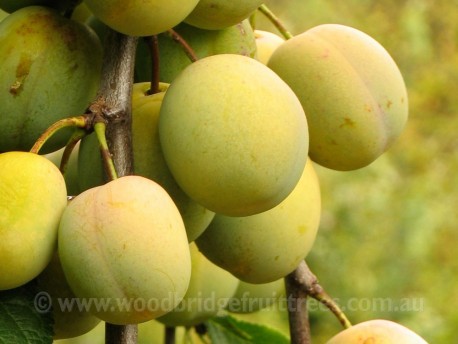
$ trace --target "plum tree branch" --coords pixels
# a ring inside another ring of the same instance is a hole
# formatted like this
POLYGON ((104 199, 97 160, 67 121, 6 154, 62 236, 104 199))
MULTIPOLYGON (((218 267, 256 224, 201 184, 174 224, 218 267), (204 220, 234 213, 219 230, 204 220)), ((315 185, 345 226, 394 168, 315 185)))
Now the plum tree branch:
POLYGON ((174 327, 165 326, 165 333, 164 340, 164 344, 174 344, 176 341, 176 328, 174 327))
POLYGON ((131 130, 131 99, 134 67, 135 53, 138 38, 124 35, 110 29, 105 41, 104 59, 101 84, 96 102, 101 102, 102 115, 107 121, 106 133, 109 149, 112 154, 118 176, 128 175, 133 173, 133 160, 131 130))
MULTIPOLYGON (((124 35, 113 30, 109 30, 105 40, 102 79, 97 99, 93 103, 89 110, 96 116, 102 116, 106 122, 106 136, 109 150, 113 157, 114 166, 119 177, 133 174, 133 159, 131 127, 131 100, 135 55, 138 38, 124 35)), ((137 325, 120 326, 106 323, 105 344, 135 344, 137 340, 137 325)))
POLYGON ((319 283, 318 279, 313 273, 308 266, 305 261, 300 264, 300 268, 302 272, 299 277, 298 281, 308 296, 313 298, 320 302, 324 305, 333 313, 344 328, 348 328, 352 326, 349 320, 336 302, 332 298, 324 289, 319 283))
POLYGON ((290 330, 291 340, 291 344, 307 344, 311 343, 311 338, 307 307, 307 298, 312 297, 326 306, 337 318, 346 329, 352 325, 344 313, 319 283, 317 278, 309 268, 305 261, 302 261, 294 271, 285 277, 285 284, 288 297, 288 310, 290 330))
POLYGON ((307 273, 307 269, 305 265, 301 263, 294 271, 285 277, 285 285, 288 298, 288 311, 290 335, 291 339, 291 344, 311 344, 311 337, 307 306, 307 299, 308 297, 307 292, 303 287, 303 278, 307 273))

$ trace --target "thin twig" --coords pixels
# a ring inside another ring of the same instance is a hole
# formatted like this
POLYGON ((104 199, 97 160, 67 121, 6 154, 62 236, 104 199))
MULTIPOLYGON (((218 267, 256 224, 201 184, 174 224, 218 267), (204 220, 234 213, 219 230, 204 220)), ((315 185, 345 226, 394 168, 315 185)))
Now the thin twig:
POLYGON ((65 175, 68 166, 68 162, 73 151, 75 147, 82 138, 87 134, 86 130, 84 130, 79 128, 75 130, 75 131, 67 143, 61 158, 60 167, 59 167, 62 174, 65 175))
POLYGON ((183 37, 174 30, 173 29, 169 29, 168 31, 167 29, 167 34, 176 42, 181 45, 184 51, 188 57, 191 61, 191 62, 195 62, 199 59, 198 58, 195 52, 192 48, 186 41, 183 37))
POLYGON ((313 274, 308 266, 305 261, 300 264, 301 273, 298 277, 298 282, 307 294, 309 296, 315 299, 327 307, 336 317, 344 328, 348 328, 352 326, 351 323, 337 303, 333 299, 324 289, 319 283, 317 277, 313 274))
POLYGON ((87 116, 82 115, 82 116, 71 117, 62 119, 54 123, 42 134, 40 136, 36 141, 30 151, 33 153, 38 154, 41 149, 44 145, 55 133, 64 128, 70 127, 81 128, 87 128, 87 116))
POLYGON ((264 14, 283 36, 286 40, 287 40, 293 37, 292 33, 288 31, 284 25, 276 15, 264 4, 262 4, 258 9, 260 12, 264 14))
POLYGON ((160 64, 159 43, 157 34, 153 36, 145 37, 145 41, 150 49, 152 66, 151 80, 151 84, 150 88, 147 93, 148 95, 159 93, 160 71, 159 72, 160 64))

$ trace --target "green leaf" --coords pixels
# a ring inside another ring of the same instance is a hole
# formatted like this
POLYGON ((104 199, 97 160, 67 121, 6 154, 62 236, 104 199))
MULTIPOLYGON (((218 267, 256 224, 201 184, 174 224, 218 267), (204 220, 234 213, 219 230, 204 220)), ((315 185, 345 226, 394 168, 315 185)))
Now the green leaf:
POLYGON ((211 319, 205 323, 212 343, 223 344, 263 344, 267 343, 272 344, 288 344, 290 343, 289 339, 277 330, 261 325, 238 320, 230 316, 223 317, 216 317, 211 319))
POLYGON ((52 311, 41 312, 35 305, 36 298, 42 296, 39 292, 35 281, 18 288, 4 291, 0 291, 0 344, 48 344, 52 343, 53 329, 52 311))

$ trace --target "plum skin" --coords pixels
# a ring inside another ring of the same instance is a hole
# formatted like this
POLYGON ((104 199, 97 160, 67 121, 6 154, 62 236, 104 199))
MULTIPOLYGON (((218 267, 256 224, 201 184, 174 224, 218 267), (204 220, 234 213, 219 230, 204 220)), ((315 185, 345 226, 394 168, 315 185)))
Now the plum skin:
POLYGON ((328 168, 345 171, 358 169, 366 166, 374 161, 391 146, 401 133, 406 123, 408 115, 408 104, 407 91, 402 75, 393 59, 383 47, 370 36, 354 28, 336 24, 324 24, 313 28, 290 39, 277 48, 269 60, 268 65, 294 90, 301 102, 308 120, 310 137, 310 157, 316 162, 328 168))

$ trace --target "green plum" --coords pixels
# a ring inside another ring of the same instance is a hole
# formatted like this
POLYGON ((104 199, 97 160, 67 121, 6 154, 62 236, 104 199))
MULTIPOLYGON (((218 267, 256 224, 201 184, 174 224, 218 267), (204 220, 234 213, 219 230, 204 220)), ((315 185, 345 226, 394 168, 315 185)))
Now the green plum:
POLYGON ((268 66, 287 82, 298 96, 306 113, 310 132, 310 157, 322 166, 337 170, 353 170, 369 165, 391 146, 401 133, 406 123, 408 115, 408 103, 406 87, 398 67, 386 50, 370 36, 354 28, 336 24, 325 24, 313 28, 287 41, 277 48, 268 62, 268 66))
POLYGON ((190 253, 184 225, 178 210, 170 197, 163 188, 153 181, 140 176, 125 176, 98 187, 87 190, 74 198, 65 209, 59 226, 58 245, 59 255, 68 284, 77 297, 92 300, 105 301, 105 308, 93 303, 89 311, 103 320, 115 324, 128 324, 144 322, 153 319, 170 311, 181 301, 188 287, 191 271, 190 253))
MULTIPOLYGON (((164 340, 164 325, 154 320, 138 324, 138 337, 137 344, 141 344, 162 343, 164 340)), ((57 340, 52 343, 57 344, 105 344, 105 323, 102 322, 92 330, 85 334, 80 336, 68 339, 57 340)), ((180 332, 176 331, 179 339, 180 332)))
POLYGON ((61 216, 67 204, 67 196, 64 178, 57 167, 44 157, 28 152, 8 152, 0 154, 0 262, 0 290, 16 288, 30 281, 43 271, 49 263, 56 248, 58 227, 61 216))
POLYGON ((233 313, 250 313, 258 311, 269 306, 278 301, 280 297, 285 295, 284 279, 282 278, 272 282, 261 284, 254 284, 241 281, 240 282, 235 293, 230 299, 226 308, 229 311, 233 313))
POLYGON ((72 13, 71 18, 71 19, 79 22, 84 23, 92 16, 92 14, 84 2, 83 2, 76 6, 72 13))
POLYGON ((249 57, 231 54, 222 54, 204 58, 187 67, 178 75, 165 94, 159 117, 159 137, 165 159, 178 185, 194 200, 214 212, 232 216, 246 216, 265 211, 279 204, 294 188, 300 177, 307 158, 308 146, 308 135, 307 122, 302 108, 295 94, 278 76, 263 64, 249 57))
MULTIPOLYGON (((256 43, 254 33, 248 20, 245 20, 241 22, 222 30, 204 30, 182 23, 173 29, 182 36, 193 50, 198 58, 219 54, 236 54, 253 57, 256 57, 256 43)), ((172 40, 167 34, 162 34, 158 36, 159 42, 159 59, 160 65, 159 69, 161 81, 170 83, 185 67, 192 64, 181 45, 172 40)), ((151 55, 150 50, 144 41, 140 40, 138 45, 135 68, 136 78, 137 81, 147 81, 151 80, 151 55)))
MULTIPOLYGON (((149 178, 160 184, 171 196, 181 213, 185 226, 189 242, 193 241, 203 232, 214 217, 214 213, 208 210, 188 197, 180 188, 175 181, 168 168, 163 156, 159 141, 158 126, 159 113, 166 88, 169 84, 161 84, 161 93, 150 95, 146 94, 150 87, 150 83, 134 83, 132 98, 132 134, 135 174, 149 178)), ((83 190, 104 183, 106 178, 103 171, 103 167, 95 134, 92 134, 83 139, 79 156, 79 180, 83 190)))
POLYGON ((24 7, 33 6, 46 6, 54 8, 60 11, 63 11, 71 6, 75 6, 76 4, 81 3, 82 0, 0 0, 0 9, 1 9, 9 13, 16 11, 24 7))
MULTIPOLYGON (((78 158, 79 142, 72 152, 69 159, 64 176, 65 181, 68 195, 74 196, 80 193, 78 178, 78 158)), ((61 148, 60 150, 43 155, 52 162, 58 167, 60 167, 62 156, 65 148, 61 148)))
POLYGON ((230 272, 244 282, 256 284, 272 282, 285 276, 294 270, 310 251, 315 240, 320 221, 321 205, 319 182, 312 163, 309 159, 306 165, 299 183, 291 193, 284 201, 274 208, 259 214, 245 217, 231 217, 217 214, 211 224, 195 242, 203 254, 212 262, 230 272))
MULTIPOLYGON (((101 74, 102 48, 99 40, 95 33, 86 26, 63 17, 58 12, 46 7, 32 6, 18 10, 0 22, 0 103, 0 151, 29 150, 41 134, 52 124, 58 120, 69 116, 82 114, 95 96, 99 86, 101 74)), ((51 138, 43 152, 52 152, 64 146, 71 132, 65 130, 51 138)))
POLYGON ((239 283, 239 280, 226 271, 213 264, 200 252, 195 244, 191 242, 190 247, 192 268, 191 273, 191 280, 187 291, 182 301, 175 309, 156 320, 168 326, 183 326, 190 327, 201 323, 217 315, 222 311, 236 291, 239 283))
POLYGON ((185 20, 189 24, 204 29, 214 30, 223 29, 235 24, 249 17, 264 1, 262 0, 200 0, 195 8, 185 20))
POLYGON ((53 338, 58 339, 71 338, 80 336, 90 331, 98 325, 101 320, 85 310, 79 310, 76 305, 71 309, 66 309, 62 306, 64 302, 72 300, 76 297, 67 282, 57 253, 56 251, 50 263, 46 268, 37 278, 39 287, 42 291, 46 292, 51 296, 53 308, 52 308, 54 324, 53 326, 54 334, 53 338))
POLYGON ((64 339, 58 339, 53 341, 53 344, 105 344, 105 322, 101 321, 97 326, 88 332, 82 335, 76 337, 64 339))
POLYGON ((184 20, 196 6, 199 0, 84 0, 87 6, 97 18, 113 29, 127 35, 138 36, 149 36, 158 34, 172 28, 184 20))
POLYGON ((274 51, 285 41, 283 38, 271 32, 260 30, 255 30, 254 32, 257 51, 257 55, 256 58, 261 62, 266 65, 274 51))
POLYGON ((8 16, 8 13, 0 9, 0 21, 1 21, 6 17, 8 16))
POLYGON ((380 344, 427 344, 427 342, 417 334, 405 327, 397 323, 386 320, 377 319, 363 322, 350 327, 344 330, 325 343, 328 344, 357 344, 361 343, 380 344))

